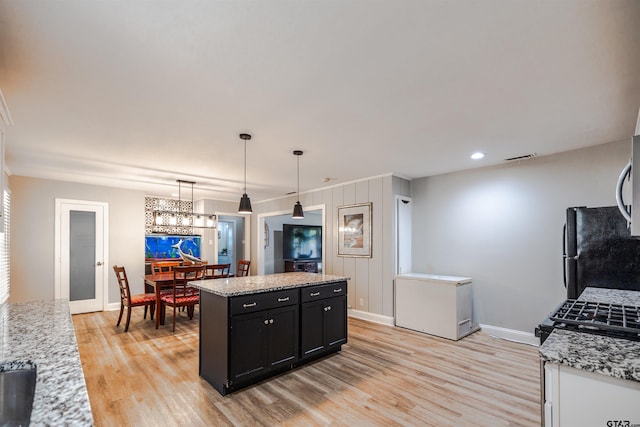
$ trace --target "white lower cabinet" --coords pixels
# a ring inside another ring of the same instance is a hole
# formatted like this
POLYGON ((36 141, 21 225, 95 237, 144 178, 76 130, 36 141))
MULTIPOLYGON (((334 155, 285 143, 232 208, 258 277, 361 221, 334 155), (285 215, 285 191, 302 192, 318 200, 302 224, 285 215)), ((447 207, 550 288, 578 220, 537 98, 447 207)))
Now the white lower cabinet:
POLYGON ((613 426, 618 427, 625 426, 640 425, 640 382, 622 379, 599 373, 592 372, 554 363, 544 363, 544 427, 600 426, 605 427, 613 426))

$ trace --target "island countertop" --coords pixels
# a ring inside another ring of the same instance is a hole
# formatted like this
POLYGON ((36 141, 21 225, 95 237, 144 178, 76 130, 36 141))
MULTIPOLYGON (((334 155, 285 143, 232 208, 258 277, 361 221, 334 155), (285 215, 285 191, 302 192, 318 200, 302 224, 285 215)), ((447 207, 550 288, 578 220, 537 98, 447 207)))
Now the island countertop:
POLYGON ((189 282, 190 285, 203 291, 208 292, 224 297, 228 297, 265 292, 294 288, 333 283, 340 281, 347 281, 348 277, 339 276, 316 273, 290 272, 292 273, 282 273, 258 276, 251 276, 227 278, 202 280, 189 282))
MULTIPOLYGON (((640 341, 630 340, 567 330, 555 329, 540 347, 539 352, 543 361, 560 364, 579 369, 598 373, 627 380, 640 381, 640 341)), ((595 288, 587 287, 578 299, 584 301, 636 305, 640 305, 640 292, 634 291, 595 288)))
POLYGON ((73 325, 67 300, 58 300, 11 304, 0 304, 0 362, 19 360, 30 360, 37 365, 37 379, 30 425, 60 425, 89 426, 93 425, 93 419, 80 359, 73 325))

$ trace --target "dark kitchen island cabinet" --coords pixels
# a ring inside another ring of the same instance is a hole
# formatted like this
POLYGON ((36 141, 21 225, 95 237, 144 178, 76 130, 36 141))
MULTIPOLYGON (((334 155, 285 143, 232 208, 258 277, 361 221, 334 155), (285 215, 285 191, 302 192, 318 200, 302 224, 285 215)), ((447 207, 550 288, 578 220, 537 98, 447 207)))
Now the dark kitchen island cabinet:
POLYGON ((347 342, 346 292, 347 284, 345 277, 308 273, 287 273, 280 274, 196 281, 190 283, 200 289, 200 339, 199 372, 222 396, 317 358, 340 351, 342 344, 347 342))
POLYGON ((307 287, 301 289, 301 350, 300 357, 304 359, 313 357, 317 354, 321 354, 335 347, 339 347, 347 341, 346 296, 346 282, 338 282, 331 284, 307 287))

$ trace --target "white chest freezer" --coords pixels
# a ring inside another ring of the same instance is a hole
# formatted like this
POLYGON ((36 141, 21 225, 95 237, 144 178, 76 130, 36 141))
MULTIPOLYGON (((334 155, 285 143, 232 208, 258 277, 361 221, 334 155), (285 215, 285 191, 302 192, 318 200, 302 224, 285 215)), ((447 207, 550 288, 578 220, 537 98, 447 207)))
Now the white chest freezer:
POLYGON ((417 273, 406 273, 395 277, 395 325, 449 339, 457 340, 479 329, 472 321, 472 301, 471 278, 417 273))

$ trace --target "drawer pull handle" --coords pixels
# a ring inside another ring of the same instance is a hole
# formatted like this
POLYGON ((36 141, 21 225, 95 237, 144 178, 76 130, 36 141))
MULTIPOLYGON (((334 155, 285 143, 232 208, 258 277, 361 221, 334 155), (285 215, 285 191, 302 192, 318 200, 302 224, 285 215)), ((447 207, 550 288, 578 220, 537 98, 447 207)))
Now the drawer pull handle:
POLYGON ((280 302, 284 302, 289 301, 290 297, 285 297, 287 298, 278 298, 278 300, 276 301, 280 302))
POLYGON ((248 304, 243 304, 243 308, 248 308, 257 306, 257 304, 255 301, 254 303, 248 304))
POLYGON ((314 293, 310 293, 310 296, 316 296, 320 295, 320 292, 316 292, 314 293))
POLYGON ((338 288, 340 289, 334 289, 333 292, 336 293, 342 292, 342 288, 338 288))

